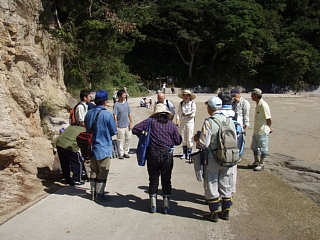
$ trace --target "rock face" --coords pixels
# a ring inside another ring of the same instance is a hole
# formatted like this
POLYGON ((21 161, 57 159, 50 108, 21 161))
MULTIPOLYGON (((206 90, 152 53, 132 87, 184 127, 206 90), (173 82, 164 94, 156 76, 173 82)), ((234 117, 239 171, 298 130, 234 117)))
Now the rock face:
MULTIPOLYGON (((39 15, 43 10, 41 0, 22 0, 10 1, 0 0, 0 96, 1 102, 0 107, 1 111, 0 126, 0 172, 9 173, 37 174, 37 168, 43 168, 47 166, 51 166, 53 158, 53 151, 52 143, 44 133, 43 125, 50 125, 50 113, 47 108, 56 109, 58 114, 64 120, 67 116, 66 105, 70 96, 66 93, 66 88, 63 81, 63 61, 61 44, 43 29, 39 23, 39 15), (45 112, 49 112, 44 120, 40 120, 40 111, 41 107, 45 112)), ((60 124, 67 124, 67 122, 61 120, 60 124)))

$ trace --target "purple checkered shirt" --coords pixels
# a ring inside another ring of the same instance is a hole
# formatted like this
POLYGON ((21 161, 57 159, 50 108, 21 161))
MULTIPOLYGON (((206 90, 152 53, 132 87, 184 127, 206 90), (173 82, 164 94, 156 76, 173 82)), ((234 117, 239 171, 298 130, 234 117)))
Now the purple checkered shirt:
MULTIPOLYGON (((177 126, 171 121, 169 120, 166 124, 160 123, 156 120, 158 119, 153 118, 152 120, 150 134, 150 145, 164 147, 171 148, 177 145, 181 144, 182 139, 180 134, 179 134, 177 126)), ((142 131, 147 131, 148 119, 146 119, 133 127, 132 132, 133 134, 138 136, 139 138, 142 133, 142 131)))

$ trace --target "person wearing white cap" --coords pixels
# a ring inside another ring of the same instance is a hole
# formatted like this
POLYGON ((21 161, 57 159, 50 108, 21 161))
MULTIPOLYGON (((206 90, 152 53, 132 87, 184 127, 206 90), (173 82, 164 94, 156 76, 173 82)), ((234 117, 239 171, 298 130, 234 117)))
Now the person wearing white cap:
POLYGON ((176 118, 176 123, 180 128, 182 139, 183 154, 180 159, 186 159, 190 160, 190 156, 192 152, 193 143, 192 139, 194 132, 194 125, 196 110, 196 104, 192 101, 197 97, 189 90, 185 90, 181 93, 177 95, 184 100, 180 102, 176 118))
POLYGON ((254 121, 254 127, 251 148, 253 152, 254 156, 254 162, 247 167, 253 167, 255 171, 260 171, 264 169, 264 163, 268 154, 268 135, 274 131, 271 127, 272 122, 270 109, 268 104, 262 99, 262 91, 258 88, 254 88, 251 93, 251 98, 256 104, 255 114, 254 121))
MULTIPOLYGON (((207 111, 210 117, 205 119, 200 134, 194 136, 197 148, 207 149, 208 153, 208 164, 204 166, 203 173, 205 197, 209 205, 210 212, 203 215, 204 218, 213 222, 218 222, 219 217, 225 220, 229 220, 229 213, 231 205, 233 182, 233 167, 229 167, 221 166, 217 160, 212 156, 216 155, 216 150, 218 147, 218 141, 219 125, 211 118, 215 118, 222 122, 227 122, 227 117, 221 112, 222 106, 222 100, 218 97, 212 97, 205 103, 207 106, 207 111), (218 198, 222 198, 222 209, 221 213, 218 212, 220 199, 218 198)), ((235 132, 235 127, 232 121, 228 121, 231 129, 235 132)))

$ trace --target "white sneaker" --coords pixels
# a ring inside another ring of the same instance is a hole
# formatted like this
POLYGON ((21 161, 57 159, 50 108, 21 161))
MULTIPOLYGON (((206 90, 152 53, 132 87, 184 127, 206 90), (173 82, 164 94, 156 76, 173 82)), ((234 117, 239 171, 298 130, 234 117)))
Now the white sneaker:
POLYGON ((264 169, 264 165, 261 164, 259 165, 253 169, 255 170, 253 171, 260 171, 264 169))

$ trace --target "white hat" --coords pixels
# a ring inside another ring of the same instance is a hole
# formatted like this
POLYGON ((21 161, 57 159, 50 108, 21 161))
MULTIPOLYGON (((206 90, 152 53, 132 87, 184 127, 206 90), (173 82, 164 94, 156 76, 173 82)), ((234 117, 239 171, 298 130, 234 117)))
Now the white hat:
POLYGON ((253 94, 262 94, 262 90, 258 88, 254 88, 252 91, 253 94))
POLYGON ((186 94, 190 95, 191 100, 193 100, 197 97, 189 90, 184 90, 183 92, 178 94, 178 98, 179 97, 183 99, 183 95, 186 94))
POLYGON ((222 106, 222 100, 218 97, 215 96, 209 99, 209 100, 204 103, 207 105, 208 105, 213 108, 221 108, 222 106))
POLYGON ((171 119, 172 115, 173 114, 169 111, 167 109, 165 105, 161 103, 159 103, 155 105, 154 110, 151 116, 150 114, 150 117, 152 117, 158 113, 164 113, 168 114, 168 118, 171 119))

